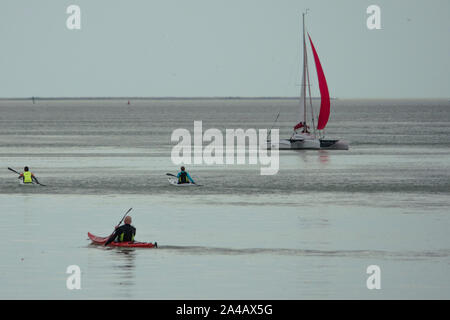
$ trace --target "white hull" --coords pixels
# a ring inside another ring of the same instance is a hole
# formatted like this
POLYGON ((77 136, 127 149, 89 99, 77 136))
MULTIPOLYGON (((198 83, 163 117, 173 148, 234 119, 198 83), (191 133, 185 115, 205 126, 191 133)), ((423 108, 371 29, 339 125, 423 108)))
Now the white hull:
POLYGON ((317 139, 312 140, 294 141, 287 139, 282 139, 277 143, 268 141, 268 149, 276 148, 278 146, 279 151, 280 150, 319 150, 320 148, 320 141, 317 139))
POLYGON ((19 185, 25 185, 32 186, 36 184, 34 182, 28 183, 24 183, 23 180, 19 180, 19 185))
POLYGON ((168 180, 171 185, 181 187, 195 186, 195 184, 189 183, 178 184, 178 180, 174 178, 169 178, 168 180))

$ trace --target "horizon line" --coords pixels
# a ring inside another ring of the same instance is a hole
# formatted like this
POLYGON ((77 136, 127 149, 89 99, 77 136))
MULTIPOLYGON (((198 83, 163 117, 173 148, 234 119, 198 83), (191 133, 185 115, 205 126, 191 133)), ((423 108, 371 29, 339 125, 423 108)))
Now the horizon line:
MULTIPOLYGON (((288 97, 278 96, 147 96, 93 96, 75 97, 65 96, 57 97, 59 96, 49 97, 30 96, 26 97, 0 97, 0 100, 61 100, 68 99, 76 100, 103 99, 126 99, 130 100, 133 99, 137 100, 152 99, 160 100, 165 99, 224 99, 299 99, 299 97, 292 96, 294 97, 286 96, 288 97)), ((313 99, 320 99, 320 97, 310 97, 313 99)), ((332 100, 338 98, 329 98, 332 100)))
MULTIPOLYGON (((58 96, 50 97, 29 96, 27 97, 0 97, 0 100, 73 100, 117 100, 121 99, 128 100, 197 100, 249 100, 274 100, 279 99, 296 100, 301 98, 297 96, 191 96, 187 97, 177 96, 158 96, 160 97, 152 96, 148 97, 142 96, 112 96, 108 97, 104 96, 100 96, 96 97, 92 96, 80 97, 71 97, 67 96, 57 97, 58 96)), ((388 98, 370 98, 355 97, 351 98, 341 97, 331 97, 330 100, 359 100, 357 99, 366 100, 432 100, 430 99, 439 100, 450 100, 450 97, 410 97, 388 98)), ((321 97, 311 97, 311 99, 317 100, 321 97)))

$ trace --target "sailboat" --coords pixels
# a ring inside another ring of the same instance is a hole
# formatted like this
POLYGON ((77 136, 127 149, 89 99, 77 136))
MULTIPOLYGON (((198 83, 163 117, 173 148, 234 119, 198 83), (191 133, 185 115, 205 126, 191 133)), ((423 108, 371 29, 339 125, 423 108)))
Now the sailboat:
MULTIPOLYGON (((315 125, 314 116, 314 110, 312 104, 308 64, 307 45, 305 29, 305 13, 302 14, 303 22, 303 60, 302 81, 300 99, 300 118, 298 123, 294 126, 292 136, 288 139, 280 139, 278 145, 278 149, 327 149, 348 150, 348 143, 344 141, 340 140, 325 139, 324 134, 324 130, 328 122, 330 113, 330 99, 328 87, 323 69, 316 50, 309 34, 308 37, 312 50, 318 78, 319 87, 321 98, 321 102, 317 125, 315 125), (307 107, 309 103, 311 114, 311 122, 313 133, 308 122, 307 107), (307 93, 309 97, 307 100, 307 93)), ((268 141, 268 148, 276 147, 277 142, 268 141)))

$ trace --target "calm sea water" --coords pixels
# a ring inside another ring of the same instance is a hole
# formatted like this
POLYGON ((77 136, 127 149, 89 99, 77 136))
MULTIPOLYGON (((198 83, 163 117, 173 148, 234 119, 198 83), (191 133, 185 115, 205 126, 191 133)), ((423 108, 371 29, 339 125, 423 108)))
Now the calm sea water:
POLYGON ((203 187, 176 188, 168 184, 166 172, 176 173, 178 166, 171 162, 171 132, 178 127, 192 131, 194 120, 203 120, 203 130, 210 128, 271 128, 277 113, 282 112, 274 127, 280 129, 280 137, 288 137, 297 117, 298 101, 289 99, 141 99, 135 100, 112 99, 108 100, 35 100, 0 100, 0 225, 3 245, 0 266, 0 299, 377 299, 450 299, 450 100, 333 100, 331 117, 326 133, 328 137, 342 138, 350 143, 349 151, 280 151, 280 171, 274 176, 261 176, 259 165, 188 165, 189 172, 203 187), (158 241, 159 249, 110 249, 90 245, 86 234, 108 235, 130 206, 138 241, 158 241), (7 166, 20 171, 27 164, 45 186, 22 186, 7 166), (369 290, 366 285, 369 265, 379 265, 381 272, 381 290, 369 290), (81 270, 81 290, 67 290, 68 265, 78 265, 81 270))

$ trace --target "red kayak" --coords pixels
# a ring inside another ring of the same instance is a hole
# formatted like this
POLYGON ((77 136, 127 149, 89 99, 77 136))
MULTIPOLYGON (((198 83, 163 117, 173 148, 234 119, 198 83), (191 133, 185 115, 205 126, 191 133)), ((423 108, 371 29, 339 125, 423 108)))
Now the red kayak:
MULTIPOLYGON (((107 246, 124 247, 145 248, 157 248, 157 243, 138 242, 134 241, 135 242, 112 242, 107 246)), ((94 244, 103 245, 106 243, 109 237, 99 237, 92 234, 88 232, 88 236, 92 241, 94 244)))

